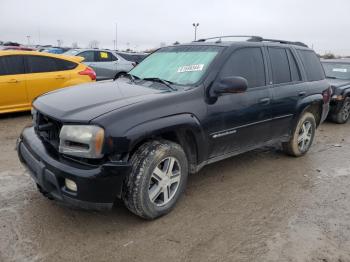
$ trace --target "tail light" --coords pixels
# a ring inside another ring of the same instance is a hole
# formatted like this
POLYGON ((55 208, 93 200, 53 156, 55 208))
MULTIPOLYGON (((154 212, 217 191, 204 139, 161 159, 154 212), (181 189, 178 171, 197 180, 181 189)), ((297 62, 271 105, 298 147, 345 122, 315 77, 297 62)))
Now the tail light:
POLYGON ((86 67, 85 70, 84 70, 78 73, 81 75, 88 75, 91 79, 92 80, 96 80, 96 75, 95 71, 91 68, 90 67, 86 67))
POLYGON ((332 95, 332 89, 330 86, 329 88, 322 92, 323 99, 324 103, 329 103, 331 99, 332 95))

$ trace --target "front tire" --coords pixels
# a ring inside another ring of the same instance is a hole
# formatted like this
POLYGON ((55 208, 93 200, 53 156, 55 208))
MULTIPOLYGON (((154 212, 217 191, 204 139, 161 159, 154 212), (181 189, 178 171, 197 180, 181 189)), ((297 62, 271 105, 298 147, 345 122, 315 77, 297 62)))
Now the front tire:
POLYGON ((168 213, 174 208, 176 203, 184 191, 187 182, 188 170, 188 162, 185 154, 180 145, 166 140, 161 140, 157 141, 151 141, 144 144, 131 156, 132 172, 126 180, 123 189, 123 200, 126 206, 130 211, 139 216, 146 219, 154 219, 168 213))
POLYGON ((316 130, 316 123, 314 115, 309 112, 305 112, 299 120, 297 125, 293 132, 291 139, 287 142, 283 143, 282 144, 283 151, 287 154, 291 156, 298 157, 305 155, 309 150, 313 142, 316 130))
POLYGON ((340 124, 344 124, 349 120, 350 114, 350 98, 348 97, 347 97, 344 102, 342 107, 341 108, 338 113, 334 114, 331 115, 331 120, 336 123, 340 124))

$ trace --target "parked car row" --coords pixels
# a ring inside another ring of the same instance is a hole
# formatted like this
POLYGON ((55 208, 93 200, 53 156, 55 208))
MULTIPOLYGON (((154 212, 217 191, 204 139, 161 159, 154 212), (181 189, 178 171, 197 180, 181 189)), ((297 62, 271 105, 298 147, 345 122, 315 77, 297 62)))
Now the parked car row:
POLYGON ((84 58, 84 63, 95 70, 97 76, 97 80, 102 80, 118 78, 120 76, 125 74, 131 70, 135 65, 133 62, 127 60, 115 52, 110 50, 83 49, 72 49, 64 53, 64 55, 79 56, 84 58))
POLYGON ((44 53, 33 51, 2 51, 0 54, 0 92, 1 96, 0 103, 0 113, 5 113, 19 111, 26 111, 31 109, 32 101, 37 97, 47 92, 61 88, 88 82, 95 81, 96 75, 94 71, 86 65, 82 64, 83 58, 79 57, 65 57, 57 55, 44 53))
POLYGON ((331 120, 337 123, 342 124, 346 123, 349 119, 350 113, 350 59, 331 59, 327 60, 322 60, 323 65, 327 79, 332 85, 333 94, 331 102, 331 109, 329 117, 331 120))
MULTIPOLYGON (((226 37, 203 39, 187 44, 180 44, 159 49, 126 74, 115 81, 106 81, 64 89, 38 97, 33 103, 33 126, 24 129, 18 141, 17 147, 19 158, 28 169, 40 192, 49 198, 83 208, 94 209, 110 209, 117 198, 122 199, 129 210, 142 218, 153 219, 169 213, 175 206, 185 189, 188 175, 197 172, 206 165, 264 146, 279 143, 288 155, 299 157, 307 153, 313 143, 317 127, 328 117, 330 101, 343 101, 346 94, 333 86, 333 92, 318 57, 315 52, 302 43, 268 39, 252 36, 246 41, 227 41, 226 37)), ((80 50, 69 54, 83 56, 86 63, 113 63, 121 61, 117 54, 104 50, 80 50)), ((338 65, 329 71, 336 73, 345 73, 345 68, 338 65)))

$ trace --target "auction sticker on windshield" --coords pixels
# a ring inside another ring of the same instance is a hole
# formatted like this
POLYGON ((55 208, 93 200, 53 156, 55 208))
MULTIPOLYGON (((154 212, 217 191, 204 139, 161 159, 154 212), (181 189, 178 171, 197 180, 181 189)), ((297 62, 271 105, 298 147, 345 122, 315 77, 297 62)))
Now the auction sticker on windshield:
POLYGON ((346 73, 347 71, 347 69, 345 68, 335 68, 331 71, 335 72, 346 73))
POLYGON ((178 68, 177 72, 180 73, 187 72, 191 72, 202 71, 204 67, 204 64, 196 64, 194 65, 189 65, 183 66, 178 68))

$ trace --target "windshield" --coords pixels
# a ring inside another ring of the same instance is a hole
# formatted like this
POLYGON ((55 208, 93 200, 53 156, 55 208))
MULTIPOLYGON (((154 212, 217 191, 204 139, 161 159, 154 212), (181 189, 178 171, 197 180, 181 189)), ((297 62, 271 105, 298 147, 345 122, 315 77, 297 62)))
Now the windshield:
POLYGON ((177 46, 173 47, 169 47, 163 48, 149 56, 129 73, 140 79, 149 78, 158 78, 179 85, 191 85, 197 83, 203 75, 222 47, 212 46, 177 46))
POLYGON ((350 64, 342 63, 336 63, 324 62, 323 65, 326 75, 327 78, 333 78, 345 80, 350 80, 350 64))

